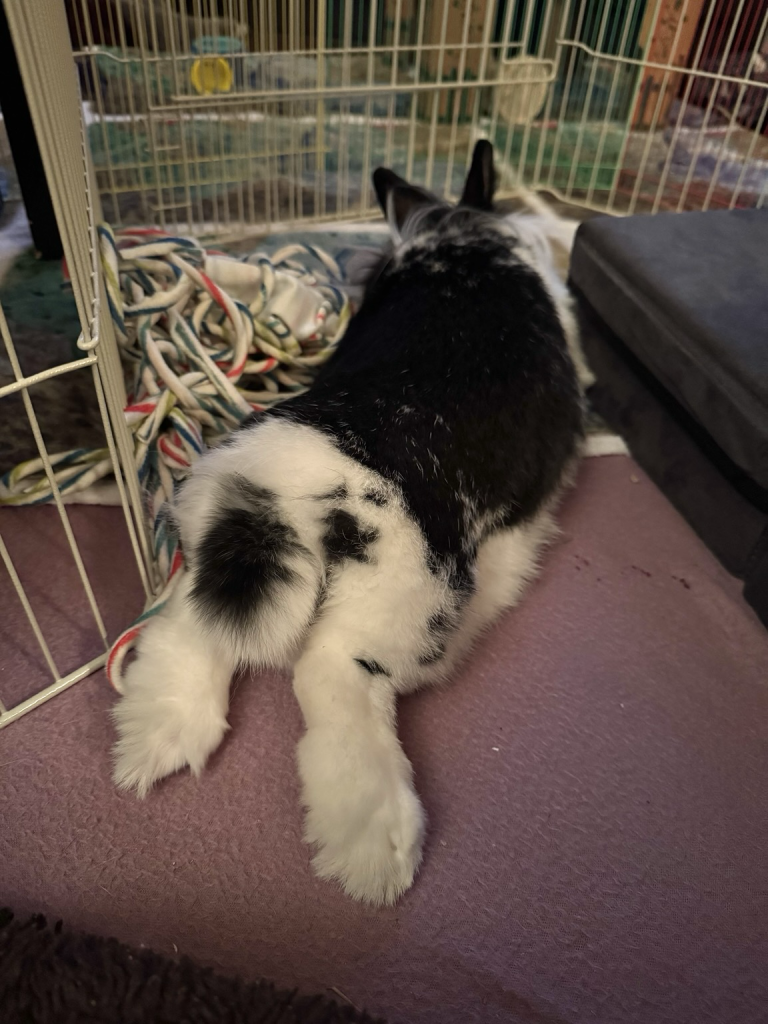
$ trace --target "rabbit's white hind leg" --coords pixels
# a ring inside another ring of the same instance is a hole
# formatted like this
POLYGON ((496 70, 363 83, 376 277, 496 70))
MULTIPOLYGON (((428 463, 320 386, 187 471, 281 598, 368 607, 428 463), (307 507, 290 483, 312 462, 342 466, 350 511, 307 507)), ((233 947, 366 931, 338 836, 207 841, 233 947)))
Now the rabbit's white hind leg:
POLYGON ((420 859, 425 817, 412 783, 412 770, 395 733, 394 688, 377 663, 354 658, 357 651, 344 636, 323 631, 296 666, 294 685, 308 728, 298 747, 298 760, 306 814, 305 839, 317 848, 313 863, 319 877, 338 880, 349 895, 374 904, 391 903, 412 884, 420 859))
POLYGON ((334 569, 328 595, 294 671, 294 688, 307 728, 297 750, 306 816, 305 838, 316 847, 314 866, 320 877, 338 880, 349 895, 374 904, 391 903, 412 884, 421 856, 425 817, 413 784, 411 766, 397 738, 395 698, 418 669, 420 655, 428 645, 426 622, 450 597, 447 587, 432 575, 425 560, 424 545, 418 529, 392 500, 385 508, 363 502, 350 507, 333 544, 343 562, 334 569))
POLYGON ((114 749, 113 779, 119 788, 134 791, 143 798, 156 781, 186 766, 198 775, 211 753, 218 747, 228 727, 226 719, 229 685, 235 665, 231 655, 201 626, 186 598, 189 581, 184 578, 166 608, 145 626, 138 644, 138 656, 126 672, 123 696, 112 713, 119 737, 114 749))

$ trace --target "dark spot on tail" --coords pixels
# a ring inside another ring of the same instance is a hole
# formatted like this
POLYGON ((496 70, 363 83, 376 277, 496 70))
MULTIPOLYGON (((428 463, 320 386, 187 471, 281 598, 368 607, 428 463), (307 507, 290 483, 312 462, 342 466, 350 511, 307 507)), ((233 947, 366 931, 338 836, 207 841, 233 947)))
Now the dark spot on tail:
POLYGON ((190 599, 204 618, 219 620, 231 630, 243 629, 262 604, 272 596, 277 585, 293 583, 296 575, 287 562, 288 555, 304 550, 293 528, 281 518, 274 494, 267 490, 255 486, 238 474, 230 478, 222 489, 219 506, 194 556, 194 576, 190 599))
POLYGON ((341 509, 333 509, 325 519, 326 529, 323 542, 328 560, 332 565, 348 558, 362 563, 369 561, 368 547, 378 539, 379 534, 376 529, 362 526, 356 517, 341 509))
POLYGON ((367 672, 372 675, 383 675, 389 677, 390 673, 382 666, 374 660, 370 659, 354 658, 355 662, 363 668, 367 672))
POLYGON ((420 665, 427 666, 435 663, 445 656, 447 644, 447 640, 453 626, 453 619, 446 611, 440 611, 430 617, 427 623, 427 631, 429 648, 420 655, 418 660, 420 665))

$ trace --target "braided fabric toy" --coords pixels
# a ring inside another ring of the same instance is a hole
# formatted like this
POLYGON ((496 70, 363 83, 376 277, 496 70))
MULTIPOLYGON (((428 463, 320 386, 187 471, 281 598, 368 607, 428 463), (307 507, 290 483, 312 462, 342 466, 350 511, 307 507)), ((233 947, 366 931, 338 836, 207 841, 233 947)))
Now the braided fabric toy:
MULTIPOLYGON (((146 621, 164 607, 179 579, 184 559, 168 507, 176 490, 207 446, 217 444, 247 417, 306 389, 316 368, 327 359, 346 327, 350 312, 348 300, 340 287, 342 274, 334 260, 320 249, 306 245, 288 245, 270 258, 258 253, 241 261, 214 250, 205 251, 194 239, 170 236, 156 229, 131 229, 115 234, 105 224, 98 229, 109 308, 124 361, 132 369, 129 396, 124 414, 134 440, 134 467, 145 496, 155 558, 162 587, 145 612, 113 645, 107 661, 108 679, 119 691, 123 662, 146 621)), ((112 472, 108 449, 77 450, 50 457, 57 486, 62 494, 83 490, 112 472)), ((0 504, 27 505, 48 502, 54 495, 40 458, 16 467, 0 479, 0 504)))

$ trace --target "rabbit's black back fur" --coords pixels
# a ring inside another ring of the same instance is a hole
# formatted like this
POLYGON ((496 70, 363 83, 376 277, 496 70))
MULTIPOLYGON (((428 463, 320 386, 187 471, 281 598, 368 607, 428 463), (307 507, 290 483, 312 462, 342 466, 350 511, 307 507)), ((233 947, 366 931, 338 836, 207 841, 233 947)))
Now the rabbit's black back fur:
POLYGON ((500 222, 488 214, 439 206, 430 207, 419 225, 419 233, 377 272, 361 309, 310 392, 271 412, 326 431, 344 452, 397 485, 426 538, 436 564, 448 569, 455 586, 467 587, 477 545, 490 529, 514 525, 532 516, 557 487, 575 450, 581 427, 581 397, 556 306, 540 274, 527 262, 513 236, 500 233, 500 222))

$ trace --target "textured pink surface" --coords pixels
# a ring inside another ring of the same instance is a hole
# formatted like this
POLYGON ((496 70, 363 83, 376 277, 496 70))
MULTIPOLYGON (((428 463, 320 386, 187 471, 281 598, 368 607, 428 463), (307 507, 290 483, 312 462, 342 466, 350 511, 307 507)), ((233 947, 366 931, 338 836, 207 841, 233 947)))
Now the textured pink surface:
POLYGON ((635 465, 622 457, 586 462, 562 515, 565 534, 524 603, 492 631, 450 689, 410 697, 402 706, 402 733, 430 819, 426 863, 415 887, 394 910, 376 911, 354 904, 312 876, 301 839, 292 751, 301 725, 287 680, 274 675, 241 681, 232 703, 232 731, 201 780, 175 776, 142 803, 113 792, 108 777, 111 691, 99 674, 0 733, 0 897, 21 912, 41 910, 76 926, 174 954, 175 948, 217 968, 318 991, 332 987, 391 1021, 430 1024, 513 1022, 615 1024, 747 1024, 766 1021, 768 980, 768 636, 739 597, 739 590, 635 465))
MULTIPOLYGON (((58 512, 52 505, 33 508, 0 508, 0 531, 59 671, 64 675, 103 653, 105 649, 76 568, 58 512)), ((142 611, 143 593, 131 550, 122 510, 68 505, 66 511, 111 642, 142 611)), ((0 565, 0 698, 9 708, 51 684, 51 675, 7 573, 0 565)))

